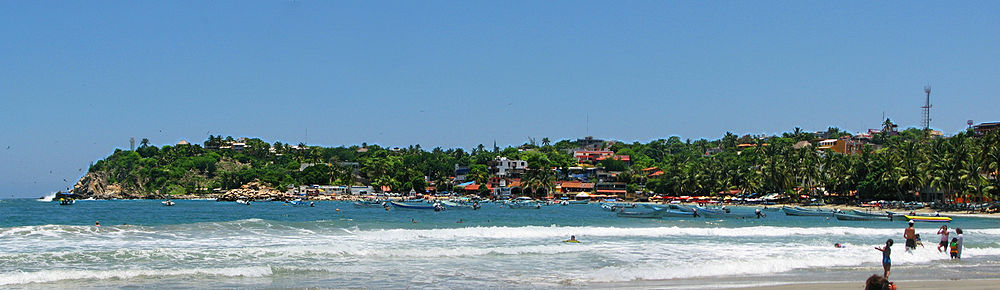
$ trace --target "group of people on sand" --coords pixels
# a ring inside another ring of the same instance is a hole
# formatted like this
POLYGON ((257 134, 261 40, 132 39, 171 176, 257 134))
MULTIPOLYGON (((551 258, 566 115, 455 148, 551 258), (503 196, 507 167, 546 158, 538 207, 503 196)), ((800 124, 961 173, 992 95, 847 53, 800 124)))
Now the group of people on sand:
MULTIPOLYGON (((869 278, 866 283, 866 289, 895 289, 895 285, 888 281, 891 267, 891 247, 894 243, 893 239, 888 239, 883 247, 875 247, 875 249, 882 252, 882 262, 884 273, 882 276, 874 275, 869 278)), ((938 229, 937 234, 940 235, 940 241, 937 250, 942 253, 947 252, 952 259, 961 259, 961 255, 963 247, 963 232, 961 228, 955 228, 955 236, 952 238, 947 225, 943 225, 938 229)), ((923 246, 920 235, 915 233, 914 222, 910 221, 907 227, 904 231, 905 246, 904 251, 909 252, 915 250, 917 246, 923 246)))

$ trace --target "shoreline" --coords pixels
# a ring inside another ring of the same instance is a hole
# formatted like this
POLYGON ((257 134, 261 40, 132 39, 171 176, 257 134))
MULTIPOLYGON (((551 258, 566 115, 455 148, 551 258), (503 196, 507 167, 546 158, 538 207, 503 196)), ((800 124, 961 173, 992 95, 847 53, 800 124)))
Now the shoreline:
MULTIPOLYGON (((752 285, 679 285, 668 283, 664 280, 646 280, 615 283, 602 283, 589 285, 585 288, 616 289, 701 289, 707 288, 722 289, 766 289, 787 290, 810 289, 842 289, 847 290, 864 289, 865 281, 842 282, 832 281, 802 282, 770 282, 748 283, 752 285)), ((996 285, 1000 284, 1000 279, 952 279, 948 280, 935 279, 931 280, 905 280, 891 281, 900 289, 996 289, 996 285)))
MULTIPOLYGON (((851 205, 836 205, 804 206, 800 204, 792 203, 777 203, 766 207, 799 207, 829 210, 839 209, 843 211, 857 210, 864 211, 875 211, 882 212, 886 211, 909 212, 904 209, 879 209, 871 207, 863 207, 851 205)), ((275 199, 274 201, 294 200, 299 199, 313 201, 345 201, 350 202, 367 200, 371 195, 364 196, 354 195, 338 195, 334 196, 328 195, 308 196, 284 195, 282 199, 275 199)), ((926 208, 911 210, 921 214, 929 214, 938 213, 942 216, 951 217, 968 217, 991 218, 1000 218, 1000 212, 994 213, 972 213, 956 211, 942 211, 926 208)), ((226 193, 212 193, 199 195, 191 194, 179 195, 166 198, 153 197, 143 198, 136 198, 135 200, 214 200, 225 197, 226 193)), ((718 203, 716 205, 748 207, 754 207, 761 208, 765 205, 718 203)), ((657 202, 626 202, 629 203, 658 205, 667 203, 657 202)), ((404 197, 388 197, 389 200, 404 200, 404 197)), ((115 199, 77 199, 80 200, 117 200, 115 199)), ((680 203, 683 205, 699 205, 696 203, 680 203)), ((591 200, 590 203, 599 203, 602 201, 597 201, 591 200)), ((38 200, 42 198, 25 198, 28 199, 38 200)), ((433 197, 430 199, 438 199, 438 197, 433 197)), ((134 199, 120 199, 123 200, 132 200, 134 199)))

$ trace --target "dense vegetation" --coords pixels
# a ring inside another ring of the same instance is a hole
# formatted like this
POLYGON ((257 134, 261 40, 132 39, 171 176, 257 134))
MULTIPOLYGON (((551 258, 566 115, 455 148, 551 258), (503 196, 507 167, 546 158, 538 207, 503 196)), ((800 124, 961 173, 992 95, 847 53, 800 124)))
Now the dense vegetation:
MULTIPOLYGON (((742 137, 729 133, 719 140, 685 140, 675 137, 643 143, 614 143, 609 147, 619 155, 631 155, 631 164, 609 159, 595 165, 621 172, 616 177, 632 191, 677 195, 711 195, 723 191, 800 193, 810 195, 830 194, 868 199, 930 200, 956 197, 993 198, 1000 188, 997 177, 1000 160, 1000 135, 995 133, 980 137, 964 132, 948 138, 929 138, 924 130, 908 129, 897 135, 876 135, 873 139, 876 146, 867 146, 861 154, 848 155, 818 151, 812 146, 796 149, 792 145, 800 141, 819 141, 811 134, 796 129, 792 132, 768 138, 742 137), (664 173, 650 178, 646 168, 657 167, 664 173), (758 145, 739 151, 737 144, 750 143, 758 145), (705 155, 708 148, 720 148, 720 153, 705 155), (931 195, 927 191, 943 193, 931 195)), ((208 192, 215 188, 230 189, 256 180, 277 188, 306 184, 389 186, 394 191, 423 190, 428 184, 425 177, 441 191, 452 190, 455 165, 470 166, 469 179, 483 184, 490 178, 487 163, 498 156, 528 161, 529 167, 522 180, 523 187, 533 192, 550 192, 555 180, 570 178, 568 169, 577 165, 571 154, 577 143, 567 140, 552 143, 545 137, 539 145, 533 140, 519 147, 490 148, 480 145, 472 150, 435 148, 428 151, 418 145, 391 149, 373 145, 330 148, 265 142, 259 139, 246 139, 244 150, 216 149, 237 141, 231 137, 212 136, 201 145, 151 146, 145 138, 136 151, 120 150, 92 165, 88 172, 103 173, 111 184, 118 184, 127 190, 145 193, 176 194, 208 192)), ((848 134, 832 128, 834 136, 848 134)))

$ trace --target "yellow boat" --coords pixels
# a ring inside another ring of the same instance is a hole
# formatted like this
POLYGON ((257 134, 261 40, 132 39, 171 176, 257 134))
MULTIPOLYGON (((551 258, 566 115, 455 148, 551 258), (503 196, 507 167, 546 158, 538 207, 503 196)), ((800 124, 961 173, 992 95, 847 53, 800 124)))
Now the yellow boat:
POLYGON ((949 217, 938 217, 922 216, 918 216, 904 215, 904 217, 908 220, 916 222, 950 222, 952 219, 949 217))

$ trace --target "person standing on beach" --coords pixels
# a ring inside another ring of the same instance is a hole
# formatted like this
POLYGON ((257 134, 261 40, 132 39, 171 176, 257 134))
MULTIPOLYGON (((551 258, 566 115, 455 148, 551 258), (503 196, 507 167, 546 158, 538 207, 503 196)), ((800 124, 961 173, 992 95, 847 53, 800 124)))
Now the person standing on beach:
POLYGON ((905 246, 905 250, 908 252, 916 248, 916 239, 914 226, 914 222, 912 220, 908 222, 908 226, 904 231, 905 246))
POLYGON ((883 258, 882 262, 884 270, 883 278, 888 279, 890 273, 891 263, 891 257, 890 259, 891 251, 891 247, 894 243, 892 239, 888 239, 884 247, 883 248, 875 247, 875 249, 881 251, 883 254, 883 258))
POLYGON ((940 251, 938 252, 943 252, 943 250, 947 250, 949 245, 949 234, 947 225, 942 225, 937 234, 941 235, 941 238, 939 244, 940 245, 936 248, 940 251))

